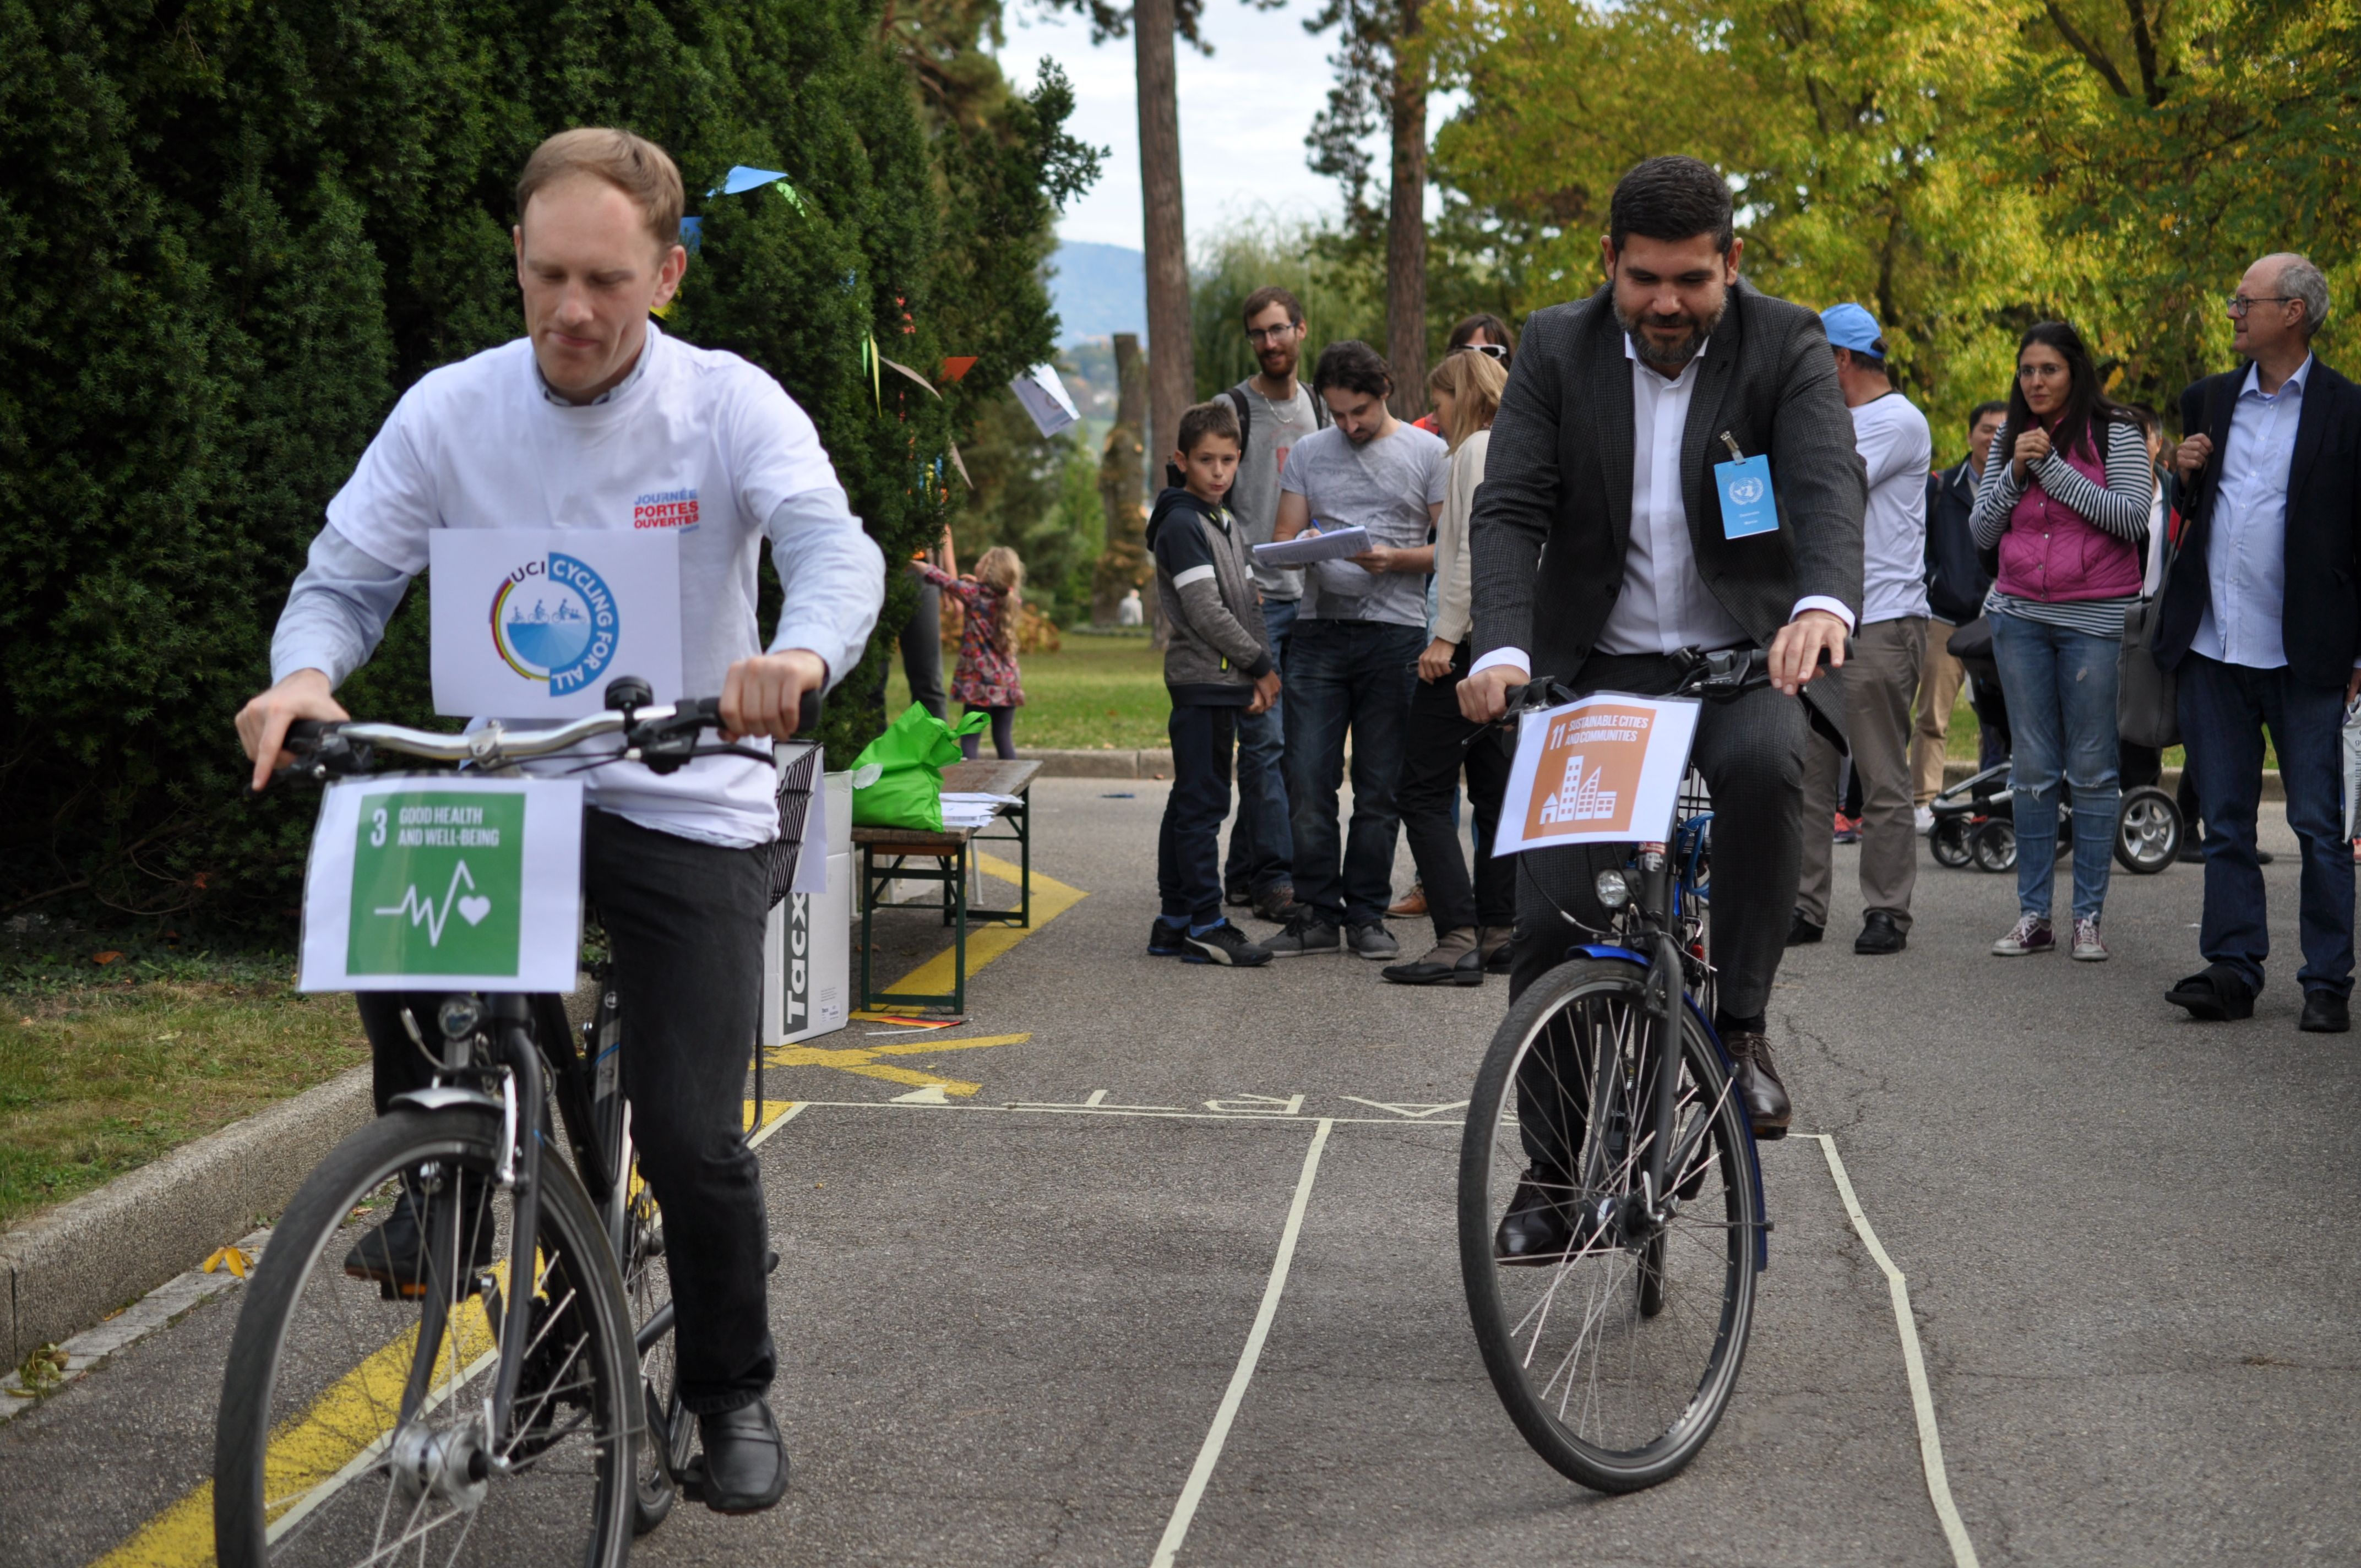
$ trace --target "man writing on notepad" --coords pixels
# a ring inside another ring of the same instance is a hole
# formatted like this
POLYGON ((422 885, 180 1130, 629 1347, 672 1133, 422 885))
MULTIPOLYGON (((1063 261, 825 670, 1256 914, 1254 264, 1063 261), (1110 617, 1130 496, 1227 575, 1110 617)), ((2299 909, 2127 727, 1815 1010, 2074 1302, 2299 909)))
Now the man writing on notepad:
POLYGON ((1307 532, 1357 525, 1368 531, 1370 548, 1347 559, 1321 561, 1309 569, 1287 663, 1286 744, 1294 848, 1294 894, 1303 910, 1267 945, 1279 957, 1350 951, 1367 960, 1392 961, 1400 948, 1384 926, 1399 822, 1394 798, 1415 663, 1427 640, 1423 578, 1432 567, 1431 532, 1447 489, 1447 448, 1442 440, 1397 419, 1386 405, 1393 388, 1386 361, 1364 342, 1330 345, 1319 357, 1312 385, 1334 422, 1295 444, 1283 470, 1274 538, 1283 543, 1307 532), (1347 730, 1352 734, 1354 806, 1349 833, 1340 839, 1338 806, 1347 730))

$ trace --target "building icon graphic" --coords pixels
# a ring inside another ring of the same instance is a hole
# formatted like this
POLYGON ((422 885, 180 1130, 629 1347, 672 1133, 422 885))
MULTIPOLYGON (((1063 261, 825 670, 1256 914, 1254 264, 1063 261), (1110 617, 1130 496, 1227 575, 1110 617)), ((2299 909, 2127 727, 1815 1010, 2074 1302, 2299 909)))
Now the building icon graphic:
POLYGON ((1563 781, 1558 791, 1542 804, 1538 820, 1544 825, 1610 819, 1616 813, 1617 793, 1599 788, 1600 768, 1593 767, 1587 775, 1583 773, 1584 756, 1578 753, 1567 756, 1563 781))

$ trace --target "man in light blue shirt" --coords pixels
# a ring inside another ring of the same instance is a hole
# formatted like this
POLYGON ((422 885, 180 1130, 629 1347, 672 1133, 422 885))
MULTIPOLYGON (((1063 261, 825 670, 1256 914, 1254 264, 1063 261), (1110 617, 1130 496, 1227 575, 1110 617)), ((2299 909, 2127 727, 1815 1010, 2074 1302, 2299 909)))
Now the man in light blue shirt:
POLYGON ((2361 685, 2361 481, 2353 455, 2361 439, 2361 389, 2312 356, 2310 345, 2329 307, 2322 273, 2301 257, 2274 254, 2253 264, 2228 304, 2243 367, 2192 385, 2180 402, 2186 438, 2174 459, 2183 480, 2186 531, 2165 581, 2154 650, 2160 665, 2177 674, 2180 723, 2208 839, 2201 950, 2209 965, 2166 993, 2198 1019, 2250 1018, 2268 951, 2265 889, 2255 841, 2267 732, 2278 757, 2290 822, 2302 847, 2300 917, 2303 1031, 2345 1033, 2354 968, 2355 867, 2341 817, 2344 711, 2361 685))

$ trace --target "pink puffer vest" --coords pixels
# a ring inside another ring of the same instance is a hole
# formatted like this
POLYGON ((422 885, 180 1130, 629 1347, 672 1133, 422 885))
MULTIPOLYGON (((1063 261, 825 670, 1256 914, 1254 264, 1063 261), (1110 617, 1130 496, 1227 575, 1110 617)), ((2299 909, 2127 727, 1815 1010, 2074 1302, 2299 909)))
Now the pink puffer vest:
MULTIPOLYGON (((2049 496, 2034 475, 2012 512, 2009 527, 2000 542, 1998 586, 2003 593, 2036 601, 2060 602, 2137 596, 2143 584, 2142 561, 2135 545, 2092 524, 2065 503, 2049 496)), ((2070 466, 2103 488, 2105 477, 2103 461, 2085 447, 2062 454, 2070 466)), ((2104 440, 2103 426, 2092 434, 2104 440)))

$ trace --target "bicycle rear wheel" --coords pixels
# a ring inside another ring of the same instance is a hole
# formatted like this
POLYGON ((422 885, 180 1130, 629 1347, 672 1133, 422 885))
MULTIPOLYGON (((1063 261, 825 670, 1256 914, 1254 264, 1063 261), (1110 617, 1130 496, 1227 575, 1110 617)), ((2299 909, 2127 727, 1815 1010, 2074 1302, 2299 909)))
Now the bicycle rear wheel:
POLYGON ((631 1532, 632 1447, 641 1420, 641 1386, 612 1250, 574 1173, 555 1158, 543 1160, 536 1245, 522 1246, 513 1233, 511 1196, 491 1182, 500 1145, 499 1118, 486 1110, 392 1111, 340 1145, 311 1176, 278 1225, 246 1295, 229 1353, 216 1432, 214 1516, 217 1556, 224 1565, 345 1565, 380 1562, 612 1568, 625 1561, 631 1532), (503 1313, 522 1308, 535 1326, 507 1431, 486 1425, 503 1313), (347 1251, 405 1201, 419 1218, 407 1241, 377 1254, 409 1287, 348 1276, 347 1251))
POLYGON ((1759 1176, 1744 1114, 1705 1025, 1685 1009, 1667 1175, 1672 1217, 1661 1225, 1648 1222, 1642 1192, 1659 1053, 1645 1002, 1646 969, 1627 960, 1576 959, 1543 976, 1509 1013, 1486 1056, 1467 1112, 1458 1186, 1460 1259, 1472 1322, 1490 1377, 1510 1416, 1537 1453, 1568 1477, 1604 1492, 1629 1492, 1666 1481, 1696 1457, 1727 1408, 1742 1362, 1753 1308, 1760 1238, 1759 1176), (1563 1245, 1511 1261, 1498 1242, 1511 1206, 1554 1209, 1568 1237, 1563 1245), (1604 1115, 1592 1126, 1593 1086, 1604 1083, 1604 1115))

